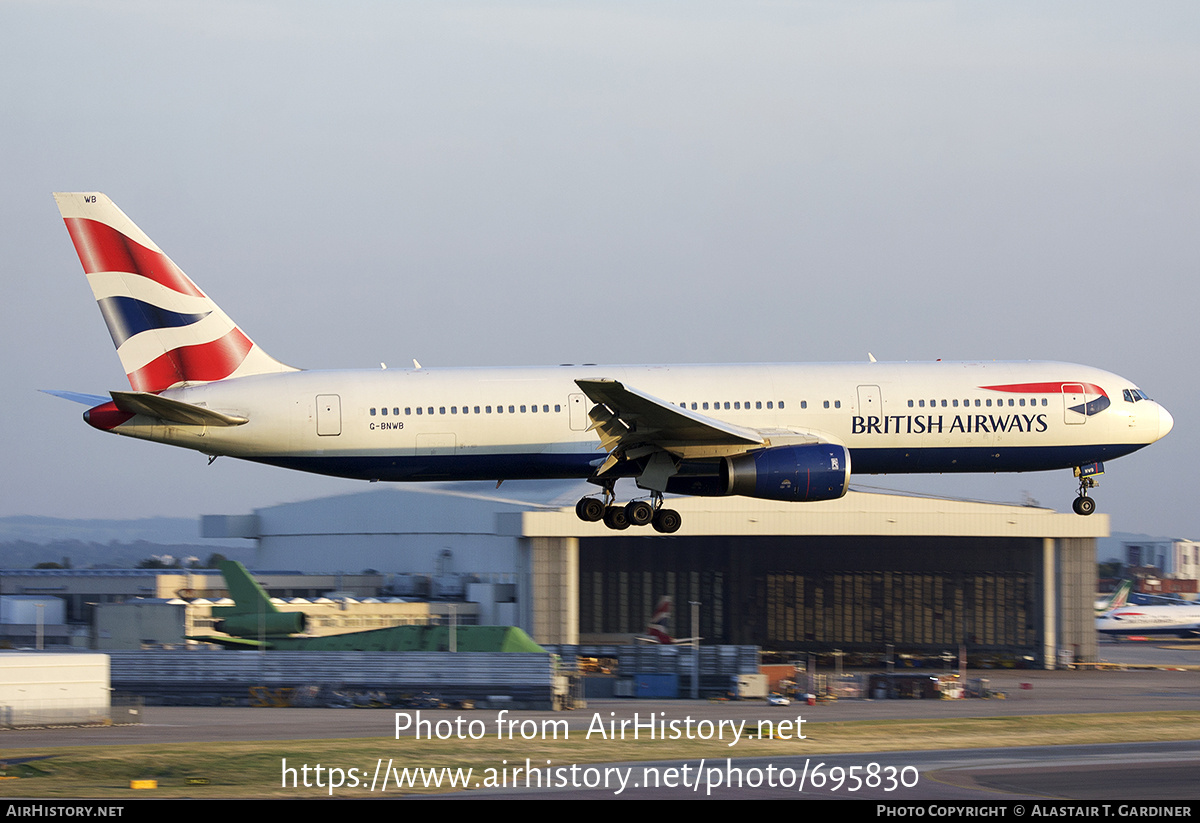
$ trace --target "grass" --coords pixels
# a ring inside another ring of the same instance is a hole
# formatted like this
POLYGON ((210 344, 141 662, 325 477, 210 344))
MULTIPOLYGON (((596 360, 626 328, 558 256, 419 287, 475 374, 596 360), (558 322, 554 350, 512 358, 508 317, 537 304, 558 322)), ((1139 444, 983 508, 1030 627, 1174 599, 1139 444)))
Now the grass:
MULTIPOLYGON (((684 759, 810 755, 907 750, 1073 744, 1192 739, 1200 735, 1200 712, 1152 712, 1148 713, 1045 715, 1020 717, 834 722, 804 724, 805 740, 745 739, 730 747, 727 742, 690 740, 585 740, 583 731, 573 732, 571 740, 503 741, 494 739, 433 741, 383 738, 100 746, 7 750, 0 756, 11 764, 2 770, 13 779, 0 781, 0 796, 43 798, 328 798, 328 789, 316 787, 316 771, 309 771, 310 788, 282 788, 284 760, 303 782, 302 765, 356 769, 360 787, 343 786, 332 793, 337 797, 381 797, 368 789, 379 760, 398 769, 420 767, 473 769, 472 783, 486 780, 490 770, 524 767, 527 757, 535 767, 568 767, 575 764, 684 759), (156 779, 157 790, 131 790, 130 780, 156 779), (27 758, 42 758, 16 765, 11 762, 27 758)), ((396 790, 389 782, 387 796, 439 790, 430 788, 396 790)))

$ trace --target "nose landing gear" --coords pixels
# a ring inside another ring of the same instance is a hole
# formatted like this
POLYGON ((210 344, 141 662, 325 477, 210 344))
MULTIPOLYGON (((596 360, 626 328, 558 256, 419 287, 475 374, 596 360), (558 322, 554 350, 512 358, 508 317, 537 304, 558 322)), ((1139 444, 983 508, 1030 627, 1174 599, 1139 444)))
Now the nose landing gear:
POLYGON ((1096 509, 1096 503, 1094 499, 1088 496, 1088 490, 1098 486, 1097 477, 1103 473, 1103 463, 1097 462, 1084 466, 1076 467, 1073 472, 1079 480, 1079 493, 1072 506, 1074 512, 1079 515, 1085 516, 1093 514, 1096 509))

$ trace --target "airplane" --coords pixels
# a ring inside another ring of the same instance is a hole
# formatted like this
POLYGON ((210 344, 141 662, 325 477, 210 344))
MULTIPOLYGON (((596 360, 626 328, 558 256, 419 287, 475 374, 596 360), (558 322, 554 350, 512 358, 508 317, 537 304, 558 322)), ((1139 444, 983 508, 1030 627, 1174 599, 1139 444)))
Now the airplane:
POLYGON ((1108 461, 1135 452, 1169 433, 1173 417, 1129 380, 1089 366, 1049 362, 860 363, 602 366, 594 364, 523 368, 423 368, 340 371, 301 370, 279 362, 257 345, 103 193, 55 193, 58 205, 131 386, 104 396, 54 390, 51 394, 91 406, 83 419, 98 430, 197 450, 210 457, 229 456, 285 468, 370 481, 480 480, 585 478, 600 488, 577 502, 576 516, 617 530, 650 524, 662 534, 677 532, 681 515, 664 505, 664 494, 711 496, 738 495, 794 503, 844 497, 853 474, 1035 471, 1071 468, 1079 483, 1073 511, 1089 516, 1097 505, 1089 494, 1108 461), (626 476, 649 494, 622 504, 616 500, 615 483, 626 476))
POLYGON ((1200 606, 1161 605, 1149 606, 1126 605, 1106 612, 1096 617, 1096 630, 1111 637, 1156 635, 1174 635, 1183 638, 1200 636, 1200 606))
POLYGON ((210 607, 216 629, 226 634, 188 636, 189 640, 211 643, 230 649, 250 649, 304 651, 445 651, 454 648, 460 651, 490 651, 540 653, 546 652, 517 626, 456 625, 451 641, 451 627, 442 625, 405 625, 319 636, 298 636, 307 629, 307 616, 302 612, 281 612, 240 562, 225 561, 218 564, 235 605, 210 607))
POLYGON ((701 639, 697 637, 676 638, 671 635, 671 624, 673 612, 673 599, 669 596, 663 596, 658 602, 646 628, 646 634, 637 638, 641 642, 664 645, 686 645, 701 639))
POLYGON ((1111 594, 1107 597, 1097 599, 1094 604, 1095 611, 1098 615, 1127 605, 1129 601, 1133 586, 1132 580, 1122 580, 1111 594))

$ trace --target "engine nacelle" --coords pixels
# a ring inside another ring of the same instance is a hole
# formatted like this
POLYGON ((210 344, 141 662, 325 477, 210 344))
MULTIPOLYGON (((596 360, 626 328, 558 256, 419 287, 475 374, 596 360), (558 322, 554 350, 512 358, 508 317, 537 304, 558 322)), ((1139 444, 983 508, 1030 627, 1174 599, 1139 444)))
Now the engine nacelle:
POLYGON ((256 638, 261 634, 265 636, 278 636, 304 632, 307 622, 306 616, 301 612, 277 612, 261 614, 231 614, 216 622, 214 628, 236 637, 256 638))
POLYGON ((721 460, 720 477, 723 494, 786 501, 812 501, 837 499, 846 495, 850 473, 850 454, 844 446, 826 443, 783 446, 755 451, 721 460))

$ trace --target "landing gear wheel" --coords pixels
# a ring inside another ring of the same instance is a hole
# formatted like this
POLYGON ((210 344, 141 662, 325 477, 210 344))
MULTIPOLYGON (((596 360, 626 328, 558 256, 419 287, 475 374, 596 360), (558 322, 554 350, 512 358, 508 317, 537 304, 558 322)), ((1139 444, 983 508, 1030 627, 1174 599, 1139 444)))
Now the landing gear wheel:
POLYGON ((604 516, 605 510, 605 506, 599 499, 590 497, 584 497, 577 502, 576 507, 576 513, 580 520, 587 522, 593 522, 600 521, 604 516))
POLYGON ((681 517, 677 511, 669 509, 660 509, 653 515, 653 526, 656 531, 668 534, 676 532, 681 527, 681 517))
POLYGON ((624 509, 626 517, 630 525, 641 527, 650 523, 654 517, 655 512, 652 506, 648 502, 635 500, 627 504, 624 509))
POLYGON ((1093 514, 1096 508, 1096 503, 1092 498, 1084 496, 1078 496, 1073 503, 1073 510, 1076 514, 1085 516, 1093 514))
POLYGON ((606 508, 603 517, 604 522, 607 527, 614 530, 623 530, 628 528, 630 524, 625 511, 625 507, 617 505, 611 505, 606 508))

